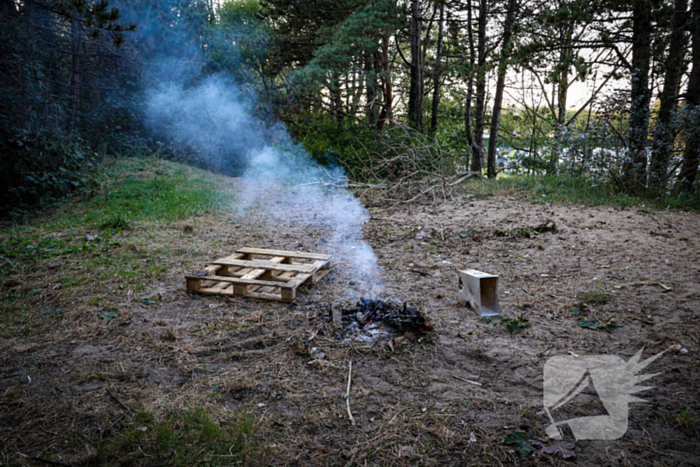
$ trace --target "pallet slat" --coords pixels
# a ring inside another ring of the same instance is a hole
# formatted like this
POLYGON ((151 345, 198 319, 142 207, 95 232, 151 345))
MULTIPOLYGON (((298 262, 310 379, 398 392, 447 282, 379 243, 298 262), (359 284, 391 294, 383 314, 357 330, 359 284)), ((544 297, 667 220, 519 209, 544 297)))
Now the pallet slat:
POLYGON ((240 296, 287 302, 292 302, 296 296, 297 288, 301 285, 311 285, 316 283, 330 271, 332 255, 281 250, 272 250, 253 248, 240 248, 236 253, 215 261, 210 265, 186 277, 188 291, 210 295, 240 296), (303 264, 293 263, 292 259, 312 261, 303 264), (267 259, 253 258, 253 255, 271 257, 267 259))
POLYGON ((330 260, 333 255, 315 253, 281 250, 273 250, 253 248, 243 248, 236 250, 237 253, 261 255, 277 256, 281 256, 289 258, 303 259, 307 259, 330 260))
POLYGON ((273 263, 262 260, 235 260, 221 259, 213 262, 213 264, 218 265, 246 267, 256 269, 258 268, 279 271, 310 273, 318 269, 318 266, 303 264, 281 264, 273 263))

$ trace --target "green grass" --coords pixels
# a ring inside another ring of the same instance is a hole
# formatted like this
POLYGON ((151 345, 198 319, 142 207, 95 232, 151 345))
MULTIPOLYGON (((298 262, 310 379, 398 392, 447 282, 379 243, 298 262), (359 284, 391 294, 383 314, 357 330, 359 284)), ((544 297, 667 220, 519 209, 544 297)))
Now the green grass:
POLYGON ((232 195, 225 195, 221 182, 204 171, 180 164, 153 160, 128 159, 118 161, 107 173, 103 191, 85 205, 85 211, 79 216, 78 221, 114 229, 126 229, 134 222, 151 221, 170 222, 186 218, 204 215, 223 206, 232 195))
POLYGON ((667 196, 659 198, 643 198, 618 192, 610 185, 604 184, 598 184, 585 178, 565 175, 553 176, 530 176, 503 174, 499 174, 496 180, 470 180, 464 185, 477 197, 482 198, 491 197, 507 193, 515 193, 523 196, 532 201, 543 203, 549 202, 571 204, 583 204, 592 206, 607 205, 618 207, 625 207, 638 206, 660 209, 668 208, 675 209, 700 209, 700 198, 696 196, 667 196))
POLYGON ((601 305, 606 303, 613 299, 609 294, 603 292, 589 291, 584 291, 577 296, 578 300, 584 303, 591 304, 597 304, 601 305))
MULTIPOLYGON (((130 230, 137 222, 155 222, 166 224, 179 220, 202 216, 223 208, 231 203, 233 195, 224 185, 223 181, 205 171, 180 164, 153 159, 121 159, 109 162, 99 169, 103 175, 102 188, 95 197, 87 201, 69 201, 58 207, 45 222, 13 226, 0 233, 0 277, 17 271, 21 265, 53 258, 60 262, 60 257, 82 255, 92 259, 91 266, 115 266, 103 255, 121 246, 125 237, 122 232, 130 230)), ((148 273, 159 274, 163 270, 160 266, 148 265, 148 273)), ((127 277, 132 274, 133 266, 121 273, 127 277)))
POLYGON ((201 406, 170 413, 160 421, 150 413, 145 411, 139 411, 125 421, 123 430, 114 437, 100 442, 97 448, 97 454, 89 465, 136 465, 165 464, 175 466, 208 465, 246 465, 265 453, 265 448, 258 440, 256 435, 260 428, 254 417, 244 412, 228 413, 226 421, 217 421, 201 406))
POLYGON ((690 409, 688 408, 687 408, 682 411, 676 416, 676 420, 679 425, 683 427, 688 427, 692 421, 693 419, 693 415, 690 409))
POLYGON ((32 222, 13 226, 4 232, 22 236, 33 227, 46 231, 60 231, 75 227, 100 229, 105 233, 113 233, 132 228, 136 222, 160 222, 167 223, 205 215, 230 205, 234 196, 223 180, 206 171, 178 163, 154 159, 121 158, 107 161, 95 169, 101 182, 95 196, 88 200, 67 200, 48 213, 47 221, 42 223, 32 222))

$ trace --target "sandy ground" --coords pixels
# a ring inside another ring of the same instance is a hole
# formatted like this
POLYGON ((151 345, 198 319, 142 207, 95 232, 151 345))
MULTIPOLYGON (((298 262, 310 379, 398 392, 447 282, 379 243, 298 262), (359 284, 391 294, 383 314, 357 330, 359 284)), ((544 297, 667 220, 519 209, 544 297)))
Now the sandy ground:
MULTIPOLYGON (((574 448, 577 465, 700 465, 700 255, 698 213, 534 204, 513 198, 476 200, 465 196, 441 205, 411 205, 385 210, 375 203, 364 236, 377 253, 387 287, 382 297, 405 301, 429 315, 435 330, 427 334, 408 333, 404 340, 373 345, 340 342, 329 316, 332 304, 349 305, 348 292, 358 285, 340 257, 333 271, 317 285, 301 290, 294 304, 187 295, 183 275, 243 245, 333 253, 322 232, 307 231, 293 222, 271 226, 256 216, 199 219, 193 234, 181 234, 179 225, 144 225, 124 234, 124 248, 111 254, 118 260, 154 254, 168 270, 147 280, 140 291, 116 280, 96 284, 91 290, 102 302, 77 306, 42 332, 5 338, 0 344, 0 462, 9 465, 38 465, 30 457, 40 455, 68 465, 100 465, 99 444, 119 436, 133 415, 111 425, 125 411, 107 392, 129 407, 138 406, 156 416, 194 404, 204 406, 222 421, 243 410, 254 415, 262 424, 258 436, 267 449, 250 464, 279 465, 566 465, 572 463, 538 451, 522 459, 501 441, 515 429, 542 437, 549 420, 543 409, 543 370, 548 357, 614 355, 627 361, 643 348, 643 359, 678 345, 643 370, 657 375, 643 384, 652 388, 637 394, 648 403, 630 403, 628 430, 619 440, 578 440, 574 448), (499 303, 506 318, 525 317, 530 327, 511 335, 504 324, 485 320, 459 304, 457 271, 468 267, 499 275, 499 303), (498 237, 493 231, 536 226, 546 219, 556 222, 557 230, 528 238, 498 237), (623 326, 608 332, 580 327, 579 320, 602 322, 611 317, 623 326), (608 303, 590 303, 576 316, 579 294, 609 294, 608 303), (353 360, 350 403, 355 425, 348 420, 345 395, 349 361, 353 360), (108 321, 94 318, 105 306, 119 311, 119 317, 108 321), (161 295, 163 300, 141 301, 161 295)), ((54 288, 61 274, 45 262, 24 278, 46 290, 35 302, 36 309, 70 302, 70 295, 54 288)), ((607 412, 590 387, 552 415, 558 420, 607 412)), ((146 450, 141 458, 130 456, 130 465, 170 465, 146 450)))

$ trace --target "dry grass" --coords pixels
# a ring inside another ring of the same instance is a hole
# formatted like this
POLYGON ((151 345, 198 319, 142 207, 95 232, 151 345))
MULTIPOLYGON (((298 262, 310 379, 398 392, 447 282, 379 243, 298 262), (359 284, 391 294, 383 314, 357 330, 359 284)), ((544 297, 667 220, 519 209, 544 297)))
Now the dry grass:
MULTIPOLYGON (((427 312, 438 331, 428 335, 410 335, 394 347, 341 343, 329 318, 330 305, 344 302, 351 279, 343 269, 344 257, 322 282, 303 291, 293 305, 185 294, 184 274, 243 245, 333 252, 334 246, 324 241, 324 232, 310 232, 295 219, 271 226, 256 209, 233 215, 217 193, 229 189, 229 182, 176 164, 130 161, 112 166, 105 190, 119 192, 120 182, 131 178, 148 182, 161 178, 161 193, 172 193, 167 187, 171 178, 189 180, 198 195, 188 198, 197 209, 164 199, 160 206, 174 206, 170 212, 161 212, 157 203, 139 212, 141 203, 119 207, 119 198, 65 206, 34 224, 0 232, 2 268, 0 319, 0 464, 38 465, 34 457, 68 465, 559 465, 560 461, 540 453, 521 461, 511 448, 501 444, 505 435, 517 428, 541 435, 546 419, 541 415, 541 389, 537 387, 544 355, 581 349, 587 343, 614 352, 633 322, 616 335, 576 329, 565 309, 574 302, 576 291, 587 290, 582 280, 573 277, 556 291, 509 270, 507 290, 527 289, 503 302, 512 309, 527 302, 529 308, 523 308, 534 327, 511 337, 503 326, 488 326, 453 303, 453 284, 440 274, 452 267, 441 262, 467 262, 478 247, 486 257, 532 247, 527 256, 539 273, 555 245, 547 239, 489 240, 460 239, 455 235, 465 229, 428 207, 421 214, 412 209, 374 218, 367 227, 367 237, 379 252, 391 295, 409 300, 427 312), (415 224, 426 226, 426 211, 442 219, 430 236, 416 240, 415 224), (131 229, 100 228, 101 219, 121 214, 131 229), (354 362, 349 402, 357 425, 347 418, 345 396, 349 361, 354 362), (312 348, 322 349, 323 360, 312 360, 312 348), (424 268, 429 276, 412 274, 410 268, 424 268), (541 264, 534 244, 543 244, 541 264), (572 303, 556 302, 569 292, 572 303)), ((697 418, 665 412, 676 403, 689 413, 698 413, 697 401, 681 395, 697 380, 697 358, 687 363, 690 372, 671 375, 665 384, 679 394, 640 414, 636 421, 663 414, 668 420, 684 420, 663 434, 646 421, 652 439, 641 436, 611 446, 611 452, 591 444, 579 447, 580 465, 607 463, 600 455, 619 456, 624 450, 636 463, 652 463, 670 454, 658 444, 673 436, 681 444, 697 440, 697 418)), ((653 328, 651 342, 678 329, 660 324, 653 328)), ((694 352, 690 330, 676 337, 694 352)), ((601 305, 606 313, 628 301, 617 299, 601 305)), ((475 228, 476 235, 487 236, 487 227, 475 228)), ((656 293, 643 296, 656 307, 656 293)), ((678 302, 685 308, 698 297, 678 302)), ((681 281, 666 281, 683 291, 681 281)), ((649 345, 655 350, 666 342, 649 345)), ((674 361, 675 369, 687 364, 674 361)))

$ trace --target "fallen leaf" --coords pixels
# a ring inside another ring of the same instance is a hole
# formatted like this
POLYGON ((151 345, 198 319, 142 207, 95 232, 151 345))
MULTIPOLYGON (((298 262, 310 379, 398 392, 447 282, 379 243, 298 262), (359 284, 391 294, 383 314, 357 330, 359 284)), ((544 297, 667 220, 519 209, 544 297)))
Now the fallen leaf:
POLYGON ((98 317, 99 317, 105 320, 110 320, 119 316, 119 313, 115 310, 106 310, 99 313, 98 312, 98 317))
POLYGON ((509 445, 518 453, 521 458, 523 458, 534 451, 533 447, 530 443, 530 437, 527 433, 518 431, 513 431, 504 438, 504 444, 509 445))
POLYGON ((552 439, 538 438, 529 440, 531 445, 539 447, 543 453, 556 456, 564 459, 575 458, 576 454, 574 451, 575 447, 575 443, 567 442, 562 440, 552 439))

